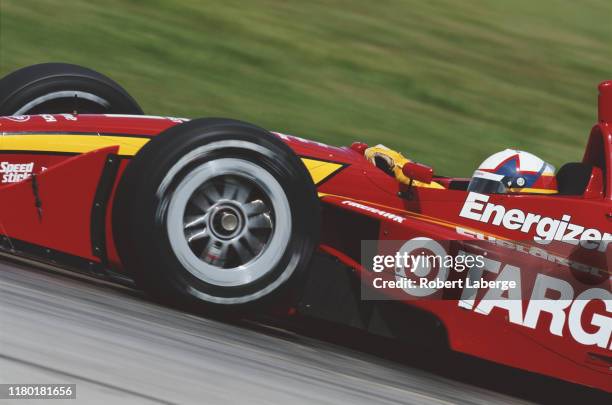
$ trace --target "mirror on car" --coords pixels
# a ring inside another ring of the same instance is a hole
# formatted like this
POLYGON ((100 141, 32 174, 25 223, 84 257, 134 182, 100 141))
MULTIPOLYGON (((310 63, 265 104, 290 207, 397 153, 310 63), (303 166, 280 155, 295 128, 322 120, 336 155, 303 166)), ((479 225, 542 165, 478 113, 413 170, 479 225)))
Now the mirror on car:
POLYGON ((402 168, 402 171, 405 176, 413 180, 428 184, 431 183, 433 176, 433 169, 426 165, 414 162, 406 162, 402 168))

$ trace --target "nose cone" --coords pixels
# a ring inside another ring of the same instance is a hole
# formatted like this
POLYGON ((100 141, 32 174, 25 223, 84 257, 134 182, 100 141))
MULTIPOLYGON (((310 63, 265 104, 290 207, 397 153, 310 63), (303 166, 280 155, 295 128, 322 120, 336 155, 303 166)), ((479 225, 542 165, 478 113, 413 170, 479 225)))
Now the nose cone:
POLYGON ((608 123, 612 124, 612 80, 602 82, 599 86, 598 113, 599 121, 608 123))

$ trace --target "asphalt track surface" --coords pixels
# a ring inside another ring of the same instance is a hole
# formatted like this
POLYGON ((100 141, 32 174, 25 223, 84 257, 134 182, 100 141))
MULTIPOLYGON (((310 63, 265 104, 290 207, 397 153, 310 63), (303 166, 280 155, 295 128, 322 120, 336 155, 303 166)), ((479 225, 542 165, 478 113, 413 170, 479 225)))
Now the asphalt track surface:
MULTIPOLYGON (((376 340, 351 348, 323 337, 306 337, 283 328, 246 321, 230 324, 164 307, 148 301, 135 291, 88 278, 34 268, 2 259, 0 263, 0 383, 77 383, 77 399, 51 402, 73 404, 224 404, 228 403, 263 404, 380 404, 400 403, 421 404, 481 404, 547 402, 552 397, 542 391, 555 392, 570 402, 595 403, 607 399, 599 393, 478 361, 437 358, 406 348, 398 361, 392 353, 367 348, 386 345, 376 340)), ((0 403, 39 404, 46 401, 0 400, 0 403)))

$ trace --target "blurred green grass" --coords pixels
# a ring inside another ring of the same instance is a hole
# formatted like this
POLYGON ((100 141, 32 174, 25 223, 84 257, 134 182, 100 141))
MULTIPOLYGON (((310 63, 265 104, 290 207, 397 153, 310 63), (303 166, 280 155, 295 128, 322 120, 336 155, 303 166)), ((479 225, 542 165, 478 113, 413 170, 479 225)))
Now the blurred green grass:
POLYGON ((47 61, 64 61, 85 65, 109 75, 128 89, 148 113, 179 116, 223 116, 249 121, 267 128, 339 145, 358 140, 389 145, 417 160, 433 165, 440 174, 467 175, 487 156, 508 146, 534 152, 556 165, 581 158, 588 131, 596 119, 596 84, 612 77, 612 3, 608 0, 517 0, 513 1, 475 0, 320 0, 316 1, 248 0, 203 1, 111 0, 100 2, 68 0, 0 0, 0 71, 2 75, 22 66, 47 61))

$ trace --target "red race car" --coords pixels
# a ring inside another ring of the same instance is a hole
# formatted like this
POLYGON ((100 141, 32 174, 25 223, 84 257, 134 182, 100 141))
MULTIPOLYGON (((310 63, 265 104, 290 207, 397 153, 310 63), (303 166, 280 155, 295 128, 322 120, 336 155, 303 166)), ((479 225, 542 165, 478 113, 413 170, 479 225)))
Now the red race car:
POLYGON ((188 119, 144 116, 138 104, 117 83, 89 69, 67 64, 41 64, 22 69, 0 79, 0 222, 1 248, 8 253, 138 286, 156 299, 201 307, 216 313, 283 311, 342 324, 416 344, 442 341, 455 351, 612 392, 612 294, 610 284, 612 217, 612 81, 599 86, 599 122, 592 128, 582 162, 566 163, 558 172, 524 152, 507 150, 484 162, 471 179, 436 176, 431 168, 411 161, 383 147, 356 143, 349 147, 337 147, 265 130, 244 122, 218 118, 188 119), (439 262, 414 262, 414 258, 440 257, 439 262), (412 265, 398 263, 409 256, 412 265))

